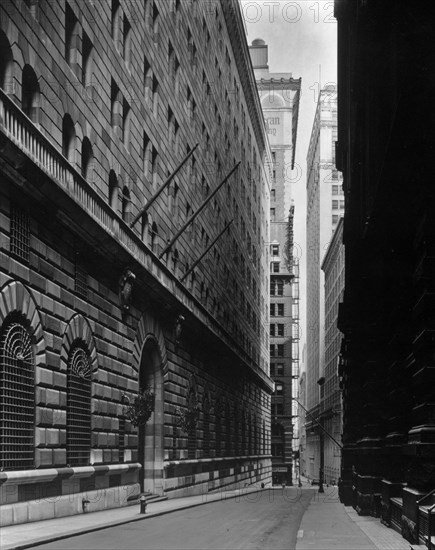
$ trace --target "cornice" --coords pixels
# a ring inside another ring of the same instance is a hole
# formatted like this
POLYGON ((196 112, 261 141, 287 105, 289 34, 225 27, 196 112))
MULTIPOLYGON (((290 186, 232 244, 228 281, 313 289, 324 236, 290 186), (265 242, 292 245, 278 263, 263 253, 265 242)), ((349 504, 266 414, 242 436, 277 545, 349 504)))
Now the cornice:
POLYGON ((260 100, 258 95, 256 82, 248 47, 240 6, 238 0, 221 0, 222 7, 226 25, 238 71, 245 95, 249 114, 251 119, 258 144, 262 151, 267 146, 266 131, 260 100))

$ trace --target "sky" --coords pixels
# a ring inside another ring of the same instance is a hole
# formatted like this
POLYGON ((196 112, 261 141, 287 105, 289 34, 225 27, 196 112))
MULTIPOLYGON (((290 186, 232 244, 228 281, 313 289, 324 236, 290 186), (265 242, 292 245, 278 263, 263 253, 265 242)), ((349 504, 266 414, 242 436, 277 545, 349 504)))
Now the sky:
POLYGON ((268 63, 270 72, 291 72, 293 78, 302 78, 296 150, 295 167, 292 192, 295 203, 295 252, 300 256, 301 268, 300 286, 301 306, 300 314, 301 338, 301 354, 306 324, 306 253, 306 159, 319 91, 326 84, 336 83, 337 79, 336 71, 337 25, 333 15, 333 1, 317 0, 300 0, 296 1, 278 0, 240 0, 247 32, 247 40, 250 45, 255 38, 262 38, 268 46, 268 63))

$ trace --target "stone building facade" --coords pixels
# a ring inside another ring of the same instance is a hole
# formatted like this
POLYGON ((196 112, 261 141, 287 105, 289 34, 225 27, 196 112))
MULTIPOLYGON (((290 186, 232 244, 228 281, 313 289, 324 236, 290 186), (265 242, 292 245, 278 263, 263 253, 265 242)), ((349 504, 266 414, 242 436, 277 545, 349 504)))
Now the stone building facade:
POLYGON ((321 387, 320 406, 319 412, 321 423, 326 432, 324 439, 324 481, 328 484, 337 484, 340 477, 341 459, 341 451, 342 417, 342 403, 338 365, 341 348, 341 340, 342 336, 337 325, 339 307, 343 299, 345 270, 345 252, 343 242, 343 217, 340 218, 322 264, 325 283, 325 328, 324 361, 325 365, 324 382, 321 387), (328 434, 332 435, 333 439, 328 434))
POLYGON ((180 2, 176 0, 51 2, 46 0, 8 0, 0 3, 0 408, 0 476, 1 520, 4 525, 127 505, 144 492, 173 497, 270 480, 270 394, 267 296, 269 287, 268 258, 269 169, 270 153, 238 2, 180 2), (163 184, 192 150, 191 155, 160 194, 163 184), (135 426, 136 420, 146 420, 139 407, 152 409, 148 423, 135 426))
POLYGON ((273 480, 276 484, 284 482, 292 485, 293 463, 293 456, 299 445, 294 441, 294 426, 297 415, 297 406, 291 399, 297 395, 297 381, 299 374, 299 263, 293 252, 293 234, 294 212, 291 183, 295 156, 301 79, 294 79, 290 73, 274 73, 269 70, 268 61, 268 47, 262 39, 255 39, 249 47, 272 153, 272 173, 270 210, 270 374, 275 383, 275 392, 272 398, 272 458, 273 480))
POLYGON ((435 537, 435 378, 434 303, 435 289, 434 266, 435 242, 433 164, 435 141, 433 108, 435 61, 431 48, 434 38, 435 8, 432 4, 422 7, 404 1, 366 2, 335 0, 335 13, 338 23, 338 125, 337 168, 343 172, 346 207, 343 232, 346 250, 344 300, 339 312, 339 327, 343 334, 341 372, 343 391, 343 454, 340 490, 341 501, 354 506, 359 514, 377 516, 386 524, 398 530, 411 543, 429 545, 427 536, 435 537))
POLYGON ((309 412, 306 430, 307 475, 316 479, 319 475, 321 436, 320 429, 312 418, 319 418, 321 391, 318 382, 324 377, 325 365, 324 359, 325 343, 325 283, 321 265, 340 217, 344 210, 344 200, 341 176, 335 166, 335 143, 337 139, 337 89, 329 84, 320 91, 307 156, 307 316, 306 339, 307 346, 306 369, 306 390, 307 408, 309 412))

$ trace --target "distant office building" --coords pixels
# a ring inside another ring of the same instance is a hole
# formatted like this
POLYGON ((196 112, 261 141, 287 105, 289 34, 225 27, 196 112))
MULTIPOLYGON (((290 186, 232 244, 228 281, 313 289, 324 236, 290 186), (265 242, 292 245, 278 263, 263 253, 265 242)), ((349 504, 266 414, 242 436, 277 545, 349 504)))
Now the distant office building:
POLYGON ((142 491, 172 497, 271 480, 270 439, 271 381, 269 377, 268 316, 269 269, 268 258, 269 173, 270 153, 238 1, 194 2, 172 0, 76 2, 16 1, 0 3, 0 443, 0 516, 4 525, 131 504, 142 491))
MULTIPOLYGON (((306 337, 307 349, 306 382, 307 409, 317 419, 320 409, 320 389, 318 382, 324 375, 325 368, 324 359, 325 320, 324 311, 325 298, 324 291, 324 277, 320 267, 338 222, 344 211, 344 200, 341 177, 335 166, 335 143, 337 139, 337 92, 334 86, 327 86, 320 92, 312 130, 307 159, 307 322, 306 337)), ((319 477, 320 440, 319 427, 307 416, 307 452, 311 459, 308 476, 319 477)))
POLYGON ((324 380, 320 390, 320 408, 319 413, 321 422, 327 433, 324 437, 324 482, 336 484, 340 476, 340 465, 341 454, 340 447, 327 434, 331 434, 337 442, 341 444, 342 422, 342 404, 338 366, 342 335, 337 326, 339 304, 343 301, 345 269, 345 252, 343 242, 343 218, 340 218, 322 264, 325 282, 325 328, 324 359, 325 363, 324 380))
POLYGON ((293 234, 294 210, 290 180, 294 165, 301 79, 293 79, 291 73, 273 73, 268 70, 268 47, 262 39, 255 39, 250 47, 250 51, 270 143, 272 150, 270 212, 270 374, 275 383, 275 392, 272 398, 272 462, 274 483, 292 483, 293 454, 299 445, 293 441, 294 428, 293 424, 297 416, 297 408, 292 401, 297 392, 297 381, 299 370, 299 264, 293 253, 293 234))

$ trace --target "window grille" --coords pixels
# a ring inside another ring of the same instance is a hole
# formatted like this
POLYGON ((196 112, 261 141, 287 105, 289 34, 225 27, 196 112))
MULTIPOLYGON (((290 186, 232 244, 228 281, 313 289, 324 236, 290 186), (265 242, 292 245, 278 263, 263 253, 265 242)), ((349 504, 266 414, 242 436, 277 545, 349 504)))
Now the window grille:
POLYGON ((241 420, 241 455, 245 455, 247 451, 246 446, 246 418, 245 413, 246 412, 242 411, 241 420))
POLYGON ((70 466, 78 466, 87 465, 89 461, 91 438, 91 370, 89 357, 87 351, 79 344, 75 344, 72 349, 69 356, 67 382, 67 461, 70 466))
POLYGON ((88 277, 87 272, 84 267, 81 263, 79 259, 76 259, 75 268, 75 284, 74 288, 76 293, 82 297, 86 299, 88 295, 88 277))
POLYGON ((204 405, 203 432, 203 449, 204 457, 209 457, 210 453, 210 418, 209 405, 207 400, 204 405))
POLYGON ((122 463, 124 462, 125 439, 125 417, 121 414, 119 421, 119 440, 118 444, 119 456, 119 462, 122 463))
MULTIPOLYGON (((188 458, 196 458, 197 440, 197 430, 196 425, 191 426, 188 432, 188 458)), ((191 413, 194 411, 196 402, 196 395, 194 391, 190 391, 188 399, 188 412, 191 413)))
POLYGON ((29 217, 26 212, 16 207, 12 207, 11 212, 11 232, 10 239, 11 253, 17 256, 27 262, 29 261, 30 243, 30 222, 29 217))
POLYGON ((34 359, 32 337, 26 328, 21 322, 14 320, 4 325, 0 338, 0 468, 7 470, 16 470, 34 468, 34 410, 35 406, 34 391, 34 359))
POLYGON ((231 413, 229 405, 227 404, 225 411, 225 432, 226 430, 225 439, 225 454, 230 457, 231 451, 231 413))

